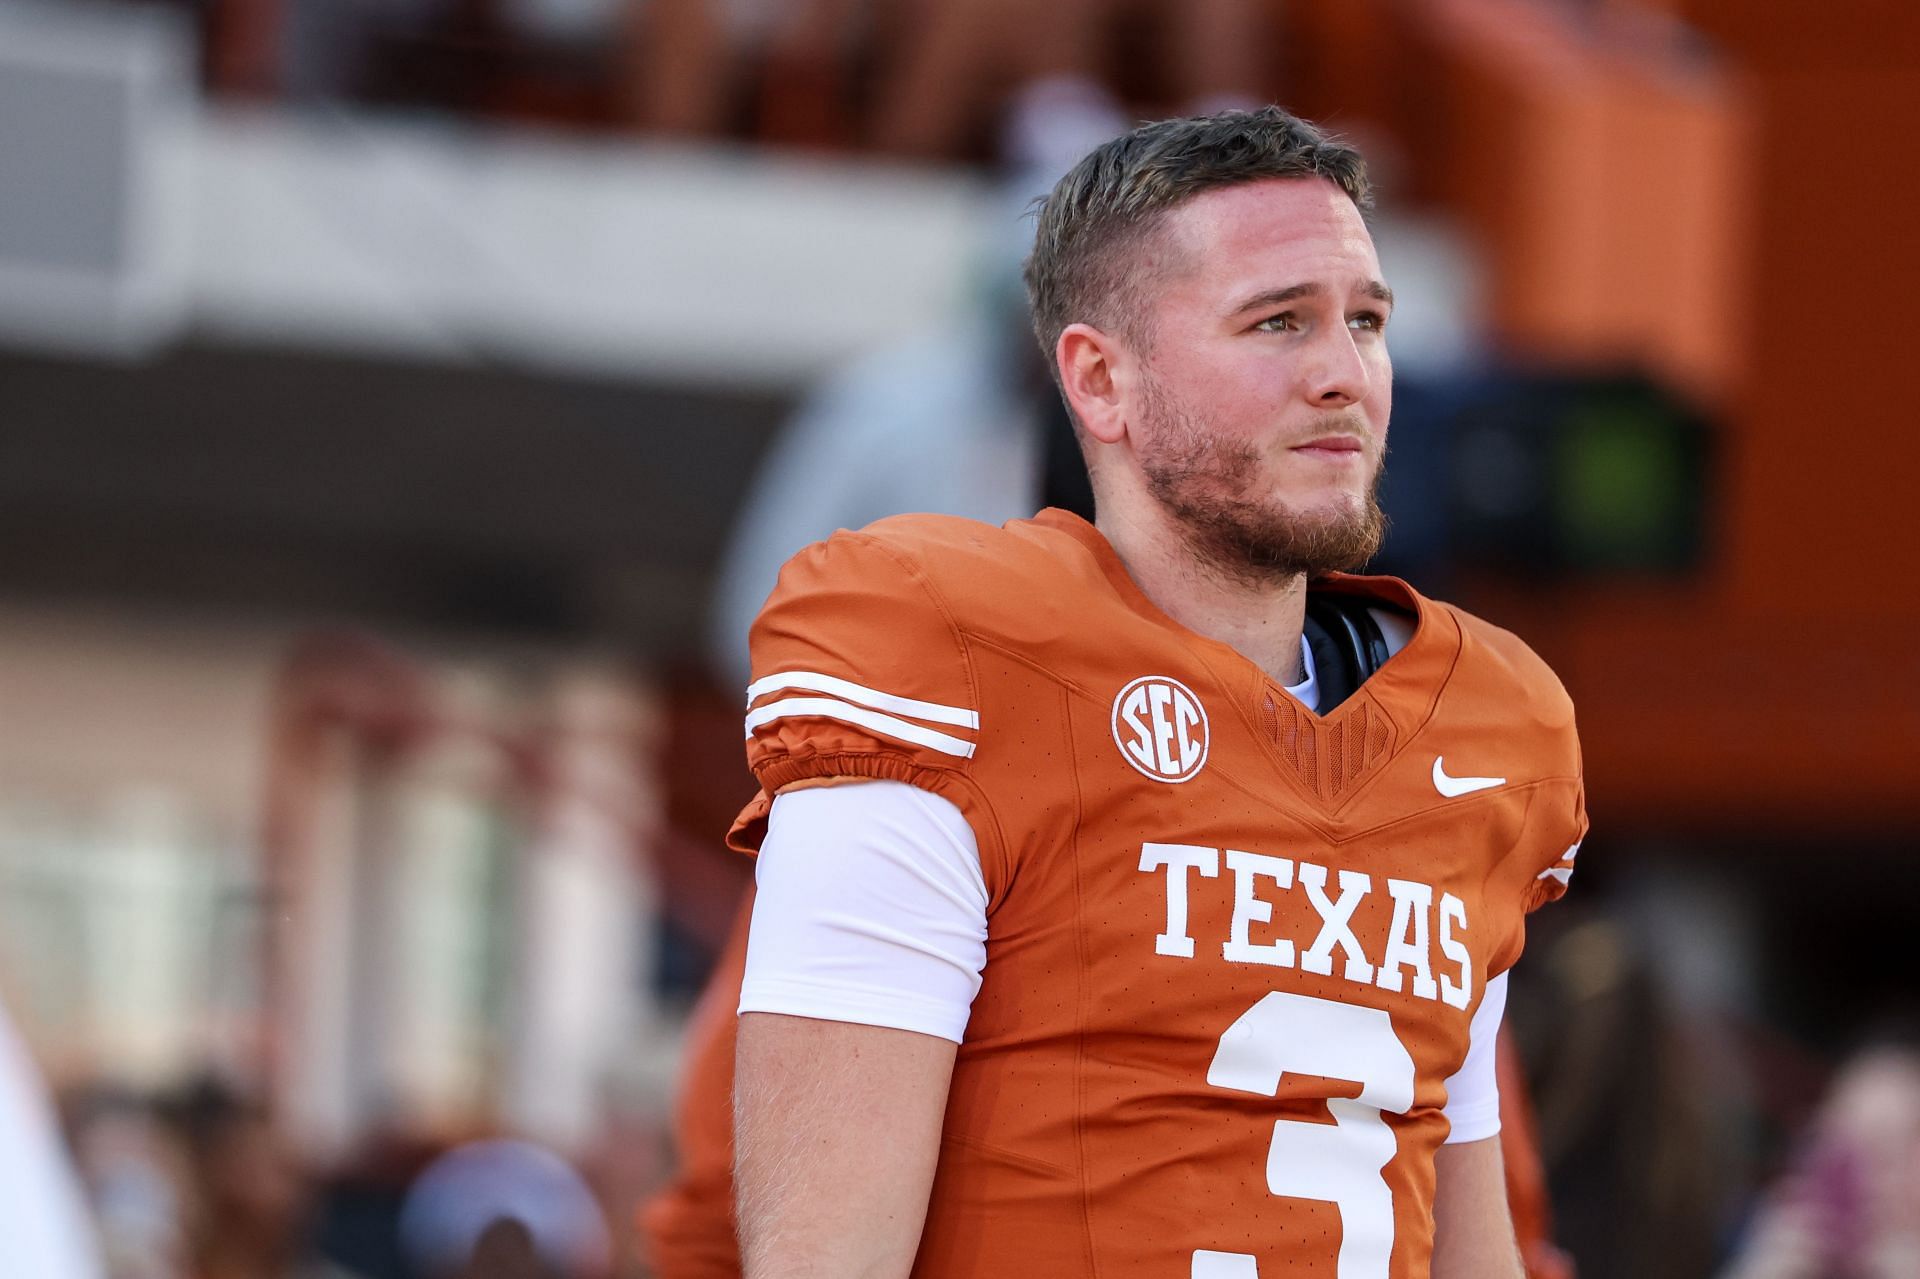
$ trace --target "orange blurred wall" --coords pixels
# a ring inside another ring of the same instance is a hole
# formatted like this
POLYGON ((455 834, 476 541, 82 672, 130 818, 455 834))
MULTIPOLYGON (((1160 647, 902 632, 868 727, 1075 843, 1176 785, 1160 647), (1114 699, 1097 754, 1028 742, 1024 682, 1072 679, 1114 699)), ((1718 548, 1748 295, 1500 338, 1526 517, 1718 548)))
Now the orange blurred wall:
MULTIPOLYGON (((1625 821, 1797 835, 1911 827, 1920 797, 1920 513, 1912 489, 1920 473, 1920 442, 1909 383, 1919 330, 1911 311, 1920 286, 1920 243, 1913 216, 1920 188, 1920 6, 1783 0, 1700 0, 1676 6, 1730 55, 1750 117, 1748 224, 1730 306, 1679 314, 1679 322, 1728 323, 1738 338, 1737 376, 1728 386, 1711 562, 1699 581, 1667 588, 1570 589, 1503 601, 1499 616, 1539 642, 1579 700, 1595 809, 1625 821)), ((1645 140, 1656 157, 1669 139, 1658 133, 1645 140)))
POLYGON ((1592 0, 1295 0, 1286 10, 1295 45, 1285 99, 1310 116, 1394 137, 1406 154, 1387 197, 1441 207, 1475 237, 1488 268, 1490 321, 1506 350, 1577 363, 1641 362, 1708 407, 1721 424, 1707 565, 1689 581, 1538 586, 1474 583, 1467 601, 1530 638, 1563 674, 1580 707, 1595 816, 1609 825, 1798 834, 1910 827, 1920 796, 1919 518, 1909 489, 1920 476, 1920 438, 1909 403, 1908 366, 1920 335, 1910 301, 1920 288, 1920 141, 1920 6, 1904 0, 1592 0))

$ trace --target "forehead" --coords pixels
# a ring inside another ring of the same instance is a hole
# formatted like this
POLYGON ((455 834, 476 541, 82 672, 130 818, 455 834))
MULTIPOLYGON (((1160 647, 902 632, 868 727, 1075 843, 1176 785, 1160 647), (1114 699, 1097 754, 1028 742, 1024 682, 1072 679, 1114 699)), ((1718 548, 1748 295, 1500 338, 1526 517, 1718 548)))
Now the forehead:
POLYGON ((1372 238, 1356 205, 1336 184, 1321 178, 1263 180, 1207 191, 1170 211, 1164 224, 1184 283, 1208 292, 1318 282, 1336 288, 1381 278, 1372 238))

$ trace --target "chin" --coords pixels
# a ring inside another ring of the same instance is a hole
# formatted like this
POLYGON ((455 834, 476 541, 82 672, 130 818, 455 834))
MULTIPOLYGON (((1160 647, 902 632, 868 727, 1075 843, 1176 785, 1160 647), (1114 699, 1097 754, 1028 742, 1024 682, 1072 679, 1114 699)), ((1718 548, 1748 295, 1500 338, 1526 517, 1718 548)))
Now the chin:
POLYGON ((1366 506, 1365 495, 1343 491, 1335 494, 1317 493, 1306 500, 1297 502, 1284 500, 1275 507, 1274 514, 1295 524, 1329 526, 1350 521, 1362 514, 1366 506))

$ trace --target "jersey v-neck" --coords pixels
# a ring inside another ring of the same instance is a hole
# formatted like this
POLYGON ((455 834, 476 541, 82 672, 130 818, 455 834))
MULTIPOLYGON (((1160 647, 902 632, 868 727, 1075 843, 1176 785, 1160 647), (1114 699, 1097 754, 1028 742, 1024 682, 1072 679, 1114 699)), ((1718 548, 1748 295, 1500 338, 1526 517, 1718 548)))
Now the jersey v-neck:
POLYGON ((1088 551, 1124 606, 1174 637, 1211 671, 1255 739, 1289 772, 1299 772, 1279 736, 1275 707, 1284 700, 1310 732, 1339 731, 1344 724, 1378 714, 1393 725, 1391 746, 1332 792, 1303 778, 1307 791, 1321 800, 1330 814, 1343 808, 1363 788, 1363 777, 1375 774, 1410 741, 1430 716, 1460 651, 1463 636, 1454 617, 1395 577, 1336 574, 1317 580, 1314 587, 1354 594, 1409 613, 1415 621, 1412 636, 1355 692, 1325 714, 1287 694, 1286 688, 1234 647, 1204 635, 1172 618, 1142 591, 1104 535, 1080 516, 1052 507, 1037 514, 1034 523, 1069 535, 1088 551))
MULTIPOLYGON (((1331 589, 1372 599, 1410 614, 1416 625, 1405 645, 1379 668, 1363 687, 1370 690, 1390 685, 1397 693, 1425 686, 1436 691, 1459 646, 1458 627, 1449 616, 1398 578, 1383 576, 1334 573, 1316 582, 1316 589, 1331 589)), ((1106 537, 1094 525, 1075 514, 1059 508, 1045 508, 1034 517, 1033 523, 1069 534, 1092 554, 1103 573, 1128 608, 1178 636, 1189 646, 1253 680, 1261 688, 1285 692, 1285 687, 1233 646, 1202 634, 1169 616, 1141 590, 1106 537)), ((1340 715, 1338 710, 1315 718, 1330 720, 1340 715)))

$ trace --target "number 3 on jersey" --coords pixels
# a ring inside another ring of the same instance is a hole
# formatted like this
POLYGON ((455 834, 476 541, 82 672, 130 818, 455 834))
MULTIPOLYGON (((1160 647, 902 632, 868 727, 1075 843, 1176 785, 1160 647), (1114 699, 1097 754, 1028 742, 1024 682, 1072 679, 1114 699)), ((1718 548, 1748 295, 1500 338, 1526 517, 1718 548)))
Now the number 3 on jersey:
MULTIPOLYGON (((1207 1076, 1211 1085, 1273 1097, 1285 1073, 1302 1073, 1360 1083, 1360 1096, 1327 1101, 1334 1125, 1283 1119, 1276 1122, 1267 1160, 1267 1184, 1272 1195, 1334 1202, 1342 1220, 1336 1279, 1386 1279, 1394 1240, 1393 1195, 1381 1172, 1396 1152, 1396 1139, 1382 1112, 1405 1113, 1413 1102, 1414 1067, 1385 1010, 1272 991, 1236 1020, 1222 1036, 1207 1076)), ((1197 1249, 1192 1258, 1191 1279, 1259 1279, 1253 1255, 1197 1249)))

